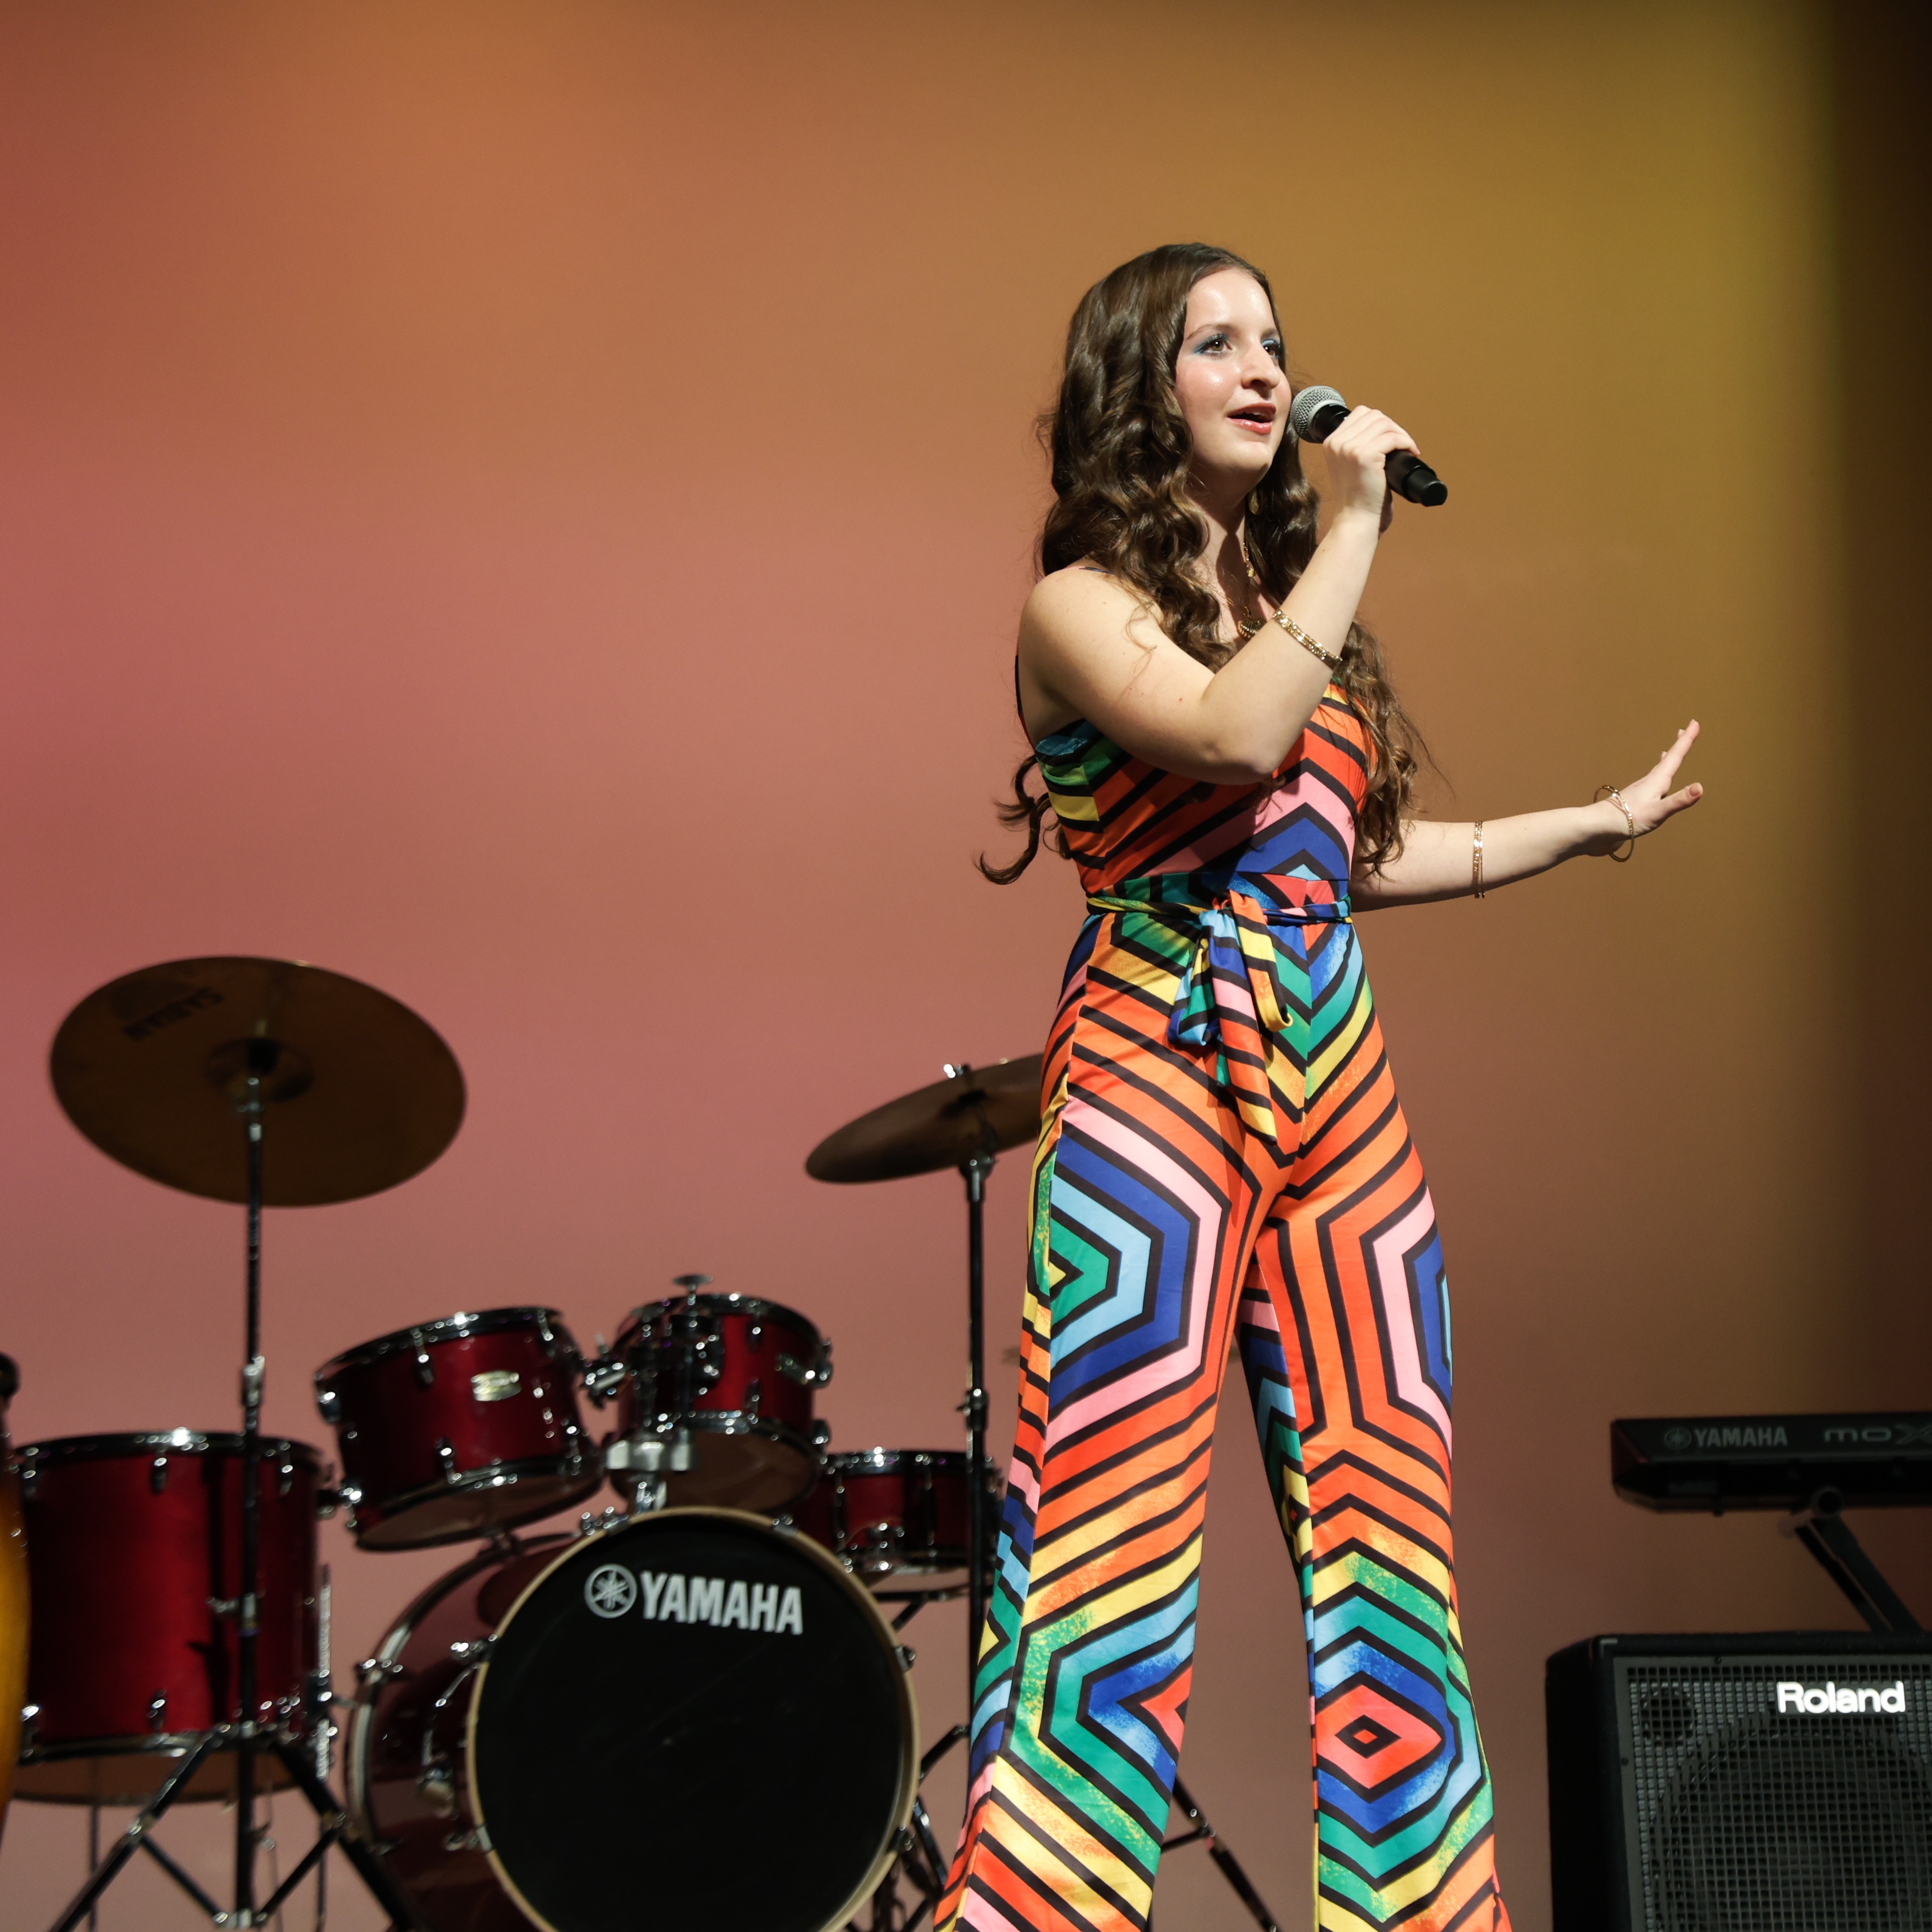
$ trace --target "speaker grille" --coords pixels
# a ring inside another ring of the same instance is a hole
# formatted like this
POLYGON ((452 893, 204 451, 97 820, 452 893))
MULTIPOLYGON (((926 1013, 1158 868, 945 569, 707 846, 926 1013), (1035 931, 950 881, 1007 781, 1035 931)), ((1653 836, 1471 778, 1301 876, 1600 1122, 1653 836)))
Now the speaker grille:
POLYGON ((1932 1932, 1932 1663, 1921 1658, 1840 1656, 1619 1660, 1625 1762, 1632 1784, 1646 1932, 1932 1932), (1779 1712, 1778 1684, 1888 1690, 1901 1681, 1906 1685, 1903 1714, 1779 1712))

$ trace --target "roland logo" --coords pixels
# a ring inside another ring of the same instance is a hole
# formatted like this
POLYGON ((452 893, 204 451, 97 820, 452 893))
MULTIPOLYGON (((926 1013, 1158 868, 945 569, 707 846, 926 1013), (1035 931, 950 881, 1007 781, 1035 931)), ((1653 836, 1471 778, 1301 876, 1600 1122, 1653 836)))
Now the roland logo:
POLYGON ((1808 1687, 1798 1682, 1780 1682, 1776 1686, 1778 1713, 1857 1714, 1864 1712, 1903 1714, 1906 1708, 1905 1687, 1902 1681, 1895 1681, 1889 1688, 1875 1687, 1840 1687, 1828 1681, 1823 1687, 1808 1687))

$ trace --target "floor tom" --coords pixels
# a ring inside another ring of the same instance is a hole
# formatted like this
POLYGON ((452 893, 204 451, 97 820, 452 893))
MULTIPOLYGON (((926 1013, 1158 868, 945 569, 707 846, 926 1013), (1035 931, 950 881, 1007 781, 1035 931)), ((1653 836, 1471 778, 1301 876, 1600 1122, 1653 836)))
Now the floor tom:
MULTIPOLYGON (((30 1566, 31 1619, 26 1732, 16 1787, 20 1797, 58 1802, 140 1804, 160 1786, 197 1732, 239 1720, 235 1606, 240 1592, 243 1438, 179 1430, 165 1434, 70 1437, 24 1446, 17 1456, 30 1566)), ((316 1528, 320 1481, 318 1454, 304 1444, 265 1437, 259 1441, 260 1627, 256 1721, 305 1733, 318 1664, 316 1528)), ((184 1796, 229 1798, 236 1784, 234 1756, 220 1753, 204 1761, 184 1796)), ((284 1769, 272 1758, 257 1762, 262 1786, 286 1781, 284 1769)))

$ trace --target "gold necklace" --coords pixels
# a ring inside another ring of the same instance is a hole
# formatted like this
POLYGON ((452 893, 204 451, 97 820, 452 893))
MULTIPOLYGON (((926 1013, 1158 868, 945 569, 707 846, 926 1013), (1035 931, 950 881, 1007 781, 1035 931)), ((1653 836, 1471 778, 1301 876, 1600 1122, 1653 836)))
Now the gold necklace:
POLYGON ((1248 615, 1235 619, 1243 640, 1250 640, 1260 632, 1265 620, 1257 608, 1255 593, 1259 589, 1259 580, 1250 556, 1244 529, 1238 532, 1238 543, 1247 586, 1244 596, 1248 615))

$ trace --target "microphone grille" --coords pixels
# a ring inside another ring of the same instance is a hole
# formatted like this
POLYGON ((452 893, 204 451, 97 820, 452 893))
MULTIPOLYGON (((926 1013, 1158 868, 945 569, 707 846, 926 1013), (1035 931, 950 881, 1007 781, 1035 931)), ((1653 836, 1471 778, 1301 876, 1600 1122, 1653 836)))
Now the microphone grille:
POLYGON ((1324 439, 1312 434, 1316 416, 1323 410, 1334 405, 1347 410, 1346 400, 1334 388, 1312 385, 1295 393, 1289 412, 1289 426, 1298 440, 1320 441, 1324 439))

